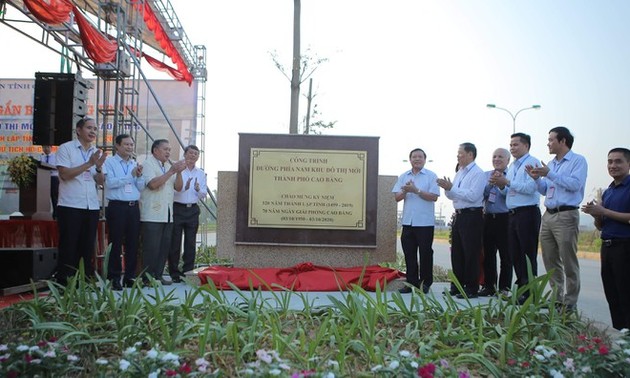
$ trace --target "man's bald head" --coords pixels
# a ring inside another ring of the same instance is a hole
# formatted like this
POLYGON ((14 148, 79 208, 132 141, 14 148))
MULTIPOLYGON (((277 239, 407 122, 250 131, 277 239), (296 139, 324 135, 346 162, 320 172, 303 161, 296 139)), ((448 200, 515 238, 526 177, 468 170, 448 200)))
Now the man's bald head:
POLYGON ((495 170, 500 171, 505 171, 509 163, 510 157, 510 153, 507 149, 503 148, 497 148, 493 153, 492 159, 492 163, 495 170))

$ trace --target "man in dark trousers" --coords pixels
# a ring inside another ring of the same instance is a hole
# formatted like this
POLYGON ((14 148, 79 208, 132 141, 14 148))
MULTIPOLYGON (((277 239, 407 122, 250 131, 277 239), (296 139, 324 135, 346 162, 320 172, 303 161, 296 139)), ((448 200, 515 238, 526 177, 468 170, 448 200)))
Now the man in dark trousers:
POLYGON ((484 286, 479 292, 479 296, 492 296, 496 294, 497 290, 506 295, 512 284, 513 271, 512 260, 509 252, 508 243, 508 211, 505 194, 501 192, 497 186, 490 183, 490 179, 496 175, 506 175, 510 156, 509 151, 503 148, 498 148, 493 152, 492 161, 494 170, 486 172, 487 184, 484 190, 484 229, 483 236, 484 256, 483 260, 484 278, 484 286), (500 257, 500 275, 497 275, 497 249, 500 257))
POLYGON ((200 154, 199 148, 194 145, 189 145, 184 150, 184 159, 186 167, 182 172, 182 178, 184 186, 182 190, 174 192, 173 217, 173 234, 168 259, 169 273, 173 281, 177 283, 182 281, 182 278, 185 272, 193 270, 195 261, 196 251, 196 239, 199 223, 200 208, 197 202, 205 198, 207 193, 206 178, 205 172, 201 169, 195 166, 200 154), (179 264, 182 247, 182 232, 184 237, 183 250, 183 265, 180 270, 179 264))
POLYGON ((143 167, 132 158, 134 150, 134 142, 131 136, 126 134, 121 134, 115 137, 116 155, 108 158, 105 163, 105 194, 108 201, 106 212, 106 216, 109 232, 109 239, 111 246, 108 264, 107 278, 110 279, 113 290, 122 290, 123 285, 127 287, 132 287, 136 276, 137 256, 140 233, 140 206, 139 201, 141 192, 145 186, 145 181, 142 173, 143 167), (121 253, 124 244, 125 273, 121 285, 122 266, 121 253))
MULTIPOLYGON (((479 270, 482 244, 483 222, 482 202, 484 189, 486 182, 484 171, 475 162, 477 151, 475 145, 471 143, 463 143, 458 147, 457 160, 459 168, 453 181, 446 177, 437 180, 438 185, 444 189, 446 197, 452 200, 456 215, 452 227, 452 248, 451 259, 453 272, 458 281, 462 284, 464 292, 456 295, 460 297, 477 298, 479 288, 479 270)), ((455 294, 455 290, 451 290, 451 294, 455 294)))
POLYGON ((630 151, 626 148, 614 148, 609 151, 607 165, 608 171, 613 181, 603 194, 601 203, 593 200, 582 207, 582 211, 593 216, 595 220, 595 225, 601 232, 602 243, 600 256, 601 260, 601 274, 604 291, 610 309, 612 324, 615 329, 630 329, 630 189, 630 151))
POLYGON ((424 167, 426 160, 426 154, 422 149, 416 148, 410 152, 409 159, 412 169, 400 175, 392 190, 397 202, 404 201, 403 205, 401 243, 405 257, 406 269, 406 280, 409 285, 400 289, 400 293, 410 293, 413 287, 420 288, 421 283, 424 294, 428 292, 433 281, 433 251, 432 247, 434 235, 435 221, 435 202, 439 196, 439 188, 437 184, 437 175, 424 167), (418 255, 420 262, 418 267, 418 255))

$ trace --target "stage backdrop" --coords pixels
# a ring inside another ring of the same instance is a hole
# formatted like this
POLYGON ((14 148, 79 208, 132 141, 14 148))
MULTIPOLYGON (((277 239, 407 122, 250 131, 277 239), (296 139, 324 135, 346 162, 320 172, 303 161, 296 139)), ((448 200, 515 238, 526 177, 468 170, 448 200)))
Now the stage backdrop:
MULTIPOLYGON (((6 219, 12 213, 18 210, 18 189, 10 180, 6 172, 8 160, 23 153, 37 158, 41 153, 41 147, 32 144, 34 86, 35 82, 34 77, 30 79, 0 79, 0 219, 6 219)), ((191 86, 182 82, 167 80, 150 80, 149 84, 156 94, 163 108, 184 144, 194 143, 197 134, 196 115, 197 94, 195 81, 191 86)), ((170 140, 173 151, 170 159, 178 159, 183 154, 173 133, 170 129, 157 104, 150 95, 147 86, 143 81, 140 87, 140 99, 137 113, 142 123, 155 139, 162 138, 170 140)), ((132 127, 138 129, 137 140, 137 153, 138 161, 143 161, 149 153, 151 142, 140 127, 134 124, 125 132, 129 133, 132 127)), ((97 94, 95 88, 88 91, 87 115, 97 119, 95 105, 97 94)), ((108 139, 107 144, 112 145, 111 123, 106 125, 100 124, 101 130, 107 129, 108 139)), ((96 80, 88 79, 92 84, 96 88, 96 80)), ((102 145, 102 136, 99 136, 98 143, 102 145)))

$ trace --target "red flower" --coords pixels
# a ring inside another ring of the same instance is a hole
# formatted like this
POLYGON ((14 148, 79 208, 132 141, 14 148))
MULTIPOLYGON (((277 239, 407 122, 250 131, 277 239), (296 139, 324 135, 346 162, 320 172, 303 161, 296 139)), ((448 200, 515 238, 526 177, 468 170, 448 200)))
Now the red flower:
POLYGON ((525 368, 529 368, 530 367, 530 363, 527 361, 525 361, 521 363, 521 367, 525 368))
POLYGON ((599 348, 599 354, 602 355, 607 355, 609 352, 609 350, 605 345, 601 345, 599 348))
POLYGON ((507 364, 509 365, 507 366, 512 366, 516 365, 517 361, 513 359, 508 359, 507 364))
POLYGON ((12 370, 8 372, 7 375, 8 378, 17 378, 19 376, 17 371, 12 370))
POLYGON ((586 348, 584 346, 580 346, 579 348, 578 346, 578 352, 580 353, 584 353, 586 352, 586 348))
POLYGON ((178 374, 175 370, 169 369, 165 371, 165 373, 167 377, 173 377, 178 375, 178 374))
POLYGON ((47 346, 48 343, 47 342, 42 340, 43 341, 39 341, 37 344, 38 347, 42 348, 46 346, 47 346))
POLYGON ((418 369, 418 373, 421 378, 433 378, 436 368, 435 364, 429 363, 418 369))
POLYGON ((25 354, 24 358, 27 363, 30 363, 33 359, 33 358, 30 354, 26 353, 28 354, 25 354))
POLYGON ((578 339, 584 341, 588 339, 586 335, 580 334, 582 335, 578 335, 578 339))
POLYGON ((180 366, 179 371, 181 373, 187 374, 192 372, 192 368, 186 363, 184 363, 180 366))
POLYGON ((592 340, 594 343, 599 344, 602 342, 602 339, 598 337, 594 337, 592 340))

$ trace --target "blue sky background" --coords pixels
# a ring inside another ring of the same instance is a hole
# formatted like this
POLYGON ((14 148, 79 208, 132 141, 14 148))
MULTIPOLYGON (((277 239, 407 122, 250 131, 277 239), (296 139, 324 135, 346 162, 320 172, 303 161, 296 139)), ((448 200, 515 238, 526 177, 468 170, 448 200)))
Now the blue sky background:
MULTIPOLYGON (((543 109, 525 111, 518 116, 516 129, 532 136, 532 155, 546 161, 551 158, 545 145, 549 128, 564 124, 575 134, 574 151, 585 155, 589 164, 587 199, 591 198, 596 188, 608 186, 610 179, 606 171, 606 153, 611 147, 630 146, 630 1, 543 0, 521 1, 490 0, 480 1, 448 0, 444 1, 302 0, 302 47, 328 59, 313 75, 317 104, 325 121, 338 121, 334 129, 326 134, 380 136, 379 174, 397 175, 409 167, 404 161, 412 148, 423 147, 432 161, 426 166, 441 176, 453 176, 458 144, 466 141, 475 143, 479 149, 478 164, 488 170, 493 149, 508 146, 513 121, 506 112, 485 108, 488 102, 514 111, 539 103, 543 109)), ((287 68, 291 62, 293 1, 246 0, 237 2, 211 1, 198 3, 170 0, 192 43, 206 45, 208 52, 206 167, 210 182, 219 170, 237 170, 238 132, 288 133, 290 84, 274 66, 268 52, 276 50, 287 68)), ((5 28, 0 28, 0 35, 13 37, 10 43, 20 47, 20 58, 2 62, 3 77, 32 78, 35 71, 59 70, 59 58, 5 28)), ((443 195, 439 202, 446 213, 452 211, 450 202, 443 195)), ((150 78, 165 78, 146 66, 150 78)))

